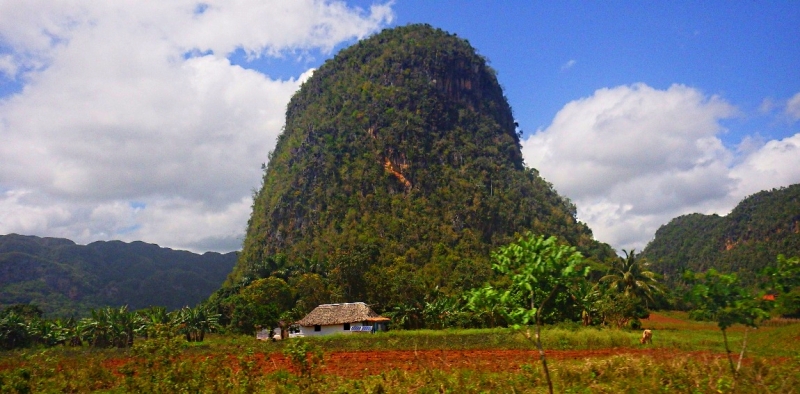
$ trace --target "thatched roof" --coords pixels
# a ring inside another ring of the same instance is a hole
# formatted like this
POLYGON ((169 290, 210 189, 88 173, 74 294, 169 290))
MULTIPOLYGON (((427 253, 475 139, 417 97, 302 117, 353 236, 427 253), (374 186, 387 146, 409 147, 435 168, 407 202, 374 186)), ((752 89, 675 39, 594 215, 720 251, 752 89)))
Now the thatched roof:
POLYGON ((317 307, 302 319, 295 323, 301 326, 330 325, 361 322, 365 321, 370 322, 386 322, 391 320, 379 315, 363 302, 355 302, 357 303, 324 304, 317 307))

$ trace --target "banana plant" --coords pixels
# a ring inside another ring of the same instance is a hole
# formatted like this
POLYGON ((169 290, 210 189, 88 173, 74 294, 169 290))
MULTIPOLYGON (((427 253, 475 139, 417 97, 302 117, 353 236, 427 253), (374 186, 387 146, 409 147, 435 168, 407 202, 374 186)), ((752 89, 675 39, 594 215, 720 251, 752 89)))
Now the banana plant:
POLYGON ((27 346, 30 342, 30 338, 27 327, 27 323, 23 317, 13 312, 0 317, 0 345, 5 349, 13 349, 19 347, 27 346))
POLYGON ((209 308, 199 305, 194 308, 185 307, 180 310, 178 314, 178 322, 179 332, 184 335, 187 341, 192 342, 203 342, 206 333, 215 331, 220 328, 219 321, 219 314, 212 312, 209 308))

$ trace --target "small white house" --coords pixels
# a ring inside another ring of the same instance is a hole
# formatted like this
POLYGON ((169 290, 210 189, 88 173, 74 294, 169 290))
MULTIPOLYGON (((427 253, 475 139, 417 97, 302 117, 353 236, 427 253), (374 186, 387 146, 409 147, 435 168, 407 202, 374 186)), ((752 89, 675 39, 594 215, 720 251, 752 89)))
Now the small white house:
POLYGON ((342 333, 366 333, 386 330, 390 319, 379 315, 363 302, 353 303, 325 304, 318 306, 302 319, 294 323, 294 329, 290 329, 290 337, 302 337, 337 334, 342 333))

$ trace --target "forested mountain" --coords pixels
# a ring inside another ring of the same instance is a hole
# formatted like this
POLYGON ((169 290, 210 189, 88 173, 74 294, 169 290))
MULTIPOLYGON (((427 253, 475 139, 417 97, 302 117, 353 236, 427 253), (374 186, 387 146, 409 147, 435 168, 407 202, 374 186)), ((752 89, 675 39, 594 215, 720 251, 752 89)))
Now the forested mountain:
POLYGON ((800 183, 783 188, 759 192, 744 199, 726 216, 694 214, 677 217, 657 231, 654 240, 649 243, 641 255, 650 261, 652 271, 664 274, 668 282, 680 278, 681 271, 688 269, 697 272, 713 268, 723 272, 737 272, 744 282, 752 284, 756 273, 767 266, 775 264, 777 255, 800 256, 800 183))
POLYGON ((0 309, 13 304, 32 303, 39 305, 47 314, 55 316, 86 315, 90 308, 127 305, 133 309, 155 305, 175 309, 186 305, 193 306, 206 298, 223 283, 236 261, 236 253, 221 254, 210 252, 200 255, 185 251, 173 250, 142 242, 101 241, 79 246, 68 239, 48 238, 10 234, 0 236, 0 309))
POLYGON ((615 255, 609 246, 594 241, 590 229, 575 219, 576 207, 523 162, 516 122, 494 72, 467 41, 427 25, 412 25, 385 30, 342 51, 315 71, 288 103, 285 126, 264 172, 263 183, 256 195, 241 256, 227 284, 232 287, 243 280, 272 275, 287 279, 294 289, 300 306, 333 301, 367 301, 380 311, 403 304, 418 304, 433 291, 452 294, 481 285, 491 276, 490 251, 527 231, 557 236, 600 260, 615 255), (315 288, 304 293, 303 286, 315 288))

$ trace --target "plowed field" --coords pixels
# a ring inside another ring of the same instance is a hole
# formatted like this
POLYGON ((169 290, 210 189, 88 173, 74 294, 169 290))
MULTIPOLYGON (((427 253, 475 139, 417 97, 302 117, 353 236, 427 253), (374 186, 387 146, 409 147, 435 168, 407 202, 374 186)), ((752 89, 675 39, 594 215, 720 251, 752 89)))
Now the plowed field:
MULTIPOLYGON (((322 374, 332 374, 348 377, 357 377, 378 374, 384 371, 396 370, 415 371, 426 369, 471 369, 494 372, 519 370, 523 364, 535 364, 539 362, 538 351, 513 350, 436 350, 403 351, 391 350, 393 351, 369 351, 333 352, 325 355, 325 365, 322 369, 322 374)), ((573 351, 548 350, 546 353, 548 360, 580 360, 618 355, 648 356, 661 360, 687 354, 698 359, 710 359, 722 356, 703 352, 683 352, 664 349, 649 349, 619 348, 612 349, 573 351)), ((277 354, 265 359, 260 359, 259 363, 266 373, 279 369, 292 369, 289 362, 282 356, 277 354)))

